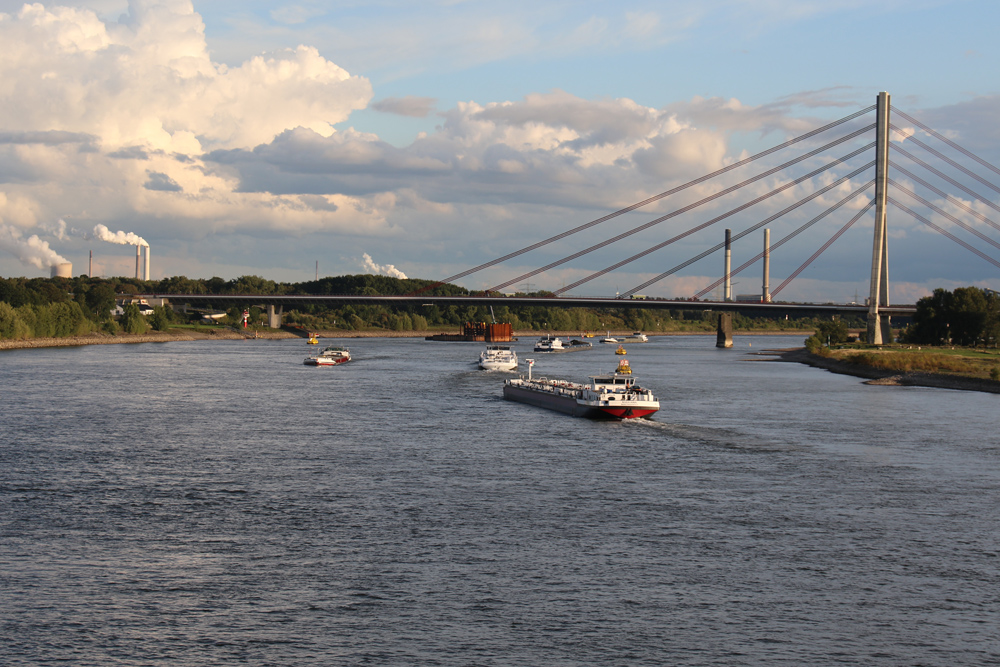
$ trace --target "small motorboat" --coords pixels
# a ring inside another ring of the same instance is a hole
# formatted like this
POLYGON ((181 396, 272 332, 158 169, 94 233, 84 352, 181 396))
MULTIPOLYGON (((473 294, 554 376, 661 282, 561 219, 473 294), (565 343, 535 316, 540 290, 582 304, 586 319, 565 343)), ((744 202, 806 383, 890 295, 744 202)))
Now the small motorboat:
POLYGON ((317 354, 308 357, 302 362, 306 365, 323 366, 330 366, 342 364, 352 360, 348 349, 343 347, 329 346, 317 354))
POLYGON ((623 355, 627 354, 626 349, 621 345, 619 345, 615 352, 616 355, 623 355))
POLYGON ((319 344, 319 340, 317 336, 314 334, 310 333, 309 337, 307 341, 307 344, 314 345, 319 344))

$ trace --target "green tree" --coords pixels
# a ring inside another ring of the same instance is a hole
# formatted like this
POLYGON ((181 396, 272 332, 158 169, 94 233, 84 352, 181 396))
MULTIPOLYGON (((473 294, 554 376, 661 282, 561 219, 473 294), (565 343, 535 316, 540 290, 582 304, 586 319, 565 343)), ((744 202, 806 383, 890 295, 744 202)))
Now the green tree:
POLYGON ((103 282, 95 285, 92 285, 86 294, 86 305, 94 320, 100 322, 104 321, 110 318, 110 314, 115 304, 115 294, 113 286, 109 283, 103 282))
POLYGON ((31 333, 30 330, 20 317, 16 309, 6 302, 0 301, 0 339, 22 339, 30 337, 31 333))
POLYGON ((168 330, 172 321, 172 312, 169 308, 162 306, 155 306, 152 314, 149 318, 149 323, 155 331, 164 331, 168 330))
POLYGON ((121 326, 126 333, 135 334, 144 334, 147 330, 147 323, 136 304, 128 304, 123 307, 124 312, 121 318, 121 326))

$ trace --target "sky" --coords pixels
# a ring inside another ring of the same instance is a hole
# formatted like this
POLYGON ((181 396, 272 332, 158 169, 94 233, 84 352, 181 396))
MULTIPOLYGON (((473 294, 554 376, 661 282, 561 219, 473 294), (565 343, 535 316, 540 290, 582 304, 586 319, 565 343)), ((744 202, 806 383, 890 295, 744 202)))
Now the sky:
MULTIPOLYGON (((134 275, 135 245, 149 244, 151 278, 255 275, 296 283, 320 276, 367 273, 436 280, 449 277, 683 184, 874 104, 880 90, 891 93, 892 105, 993 164, 1000 165, 998 3, 985 0, 737 0, 498 3, 469 0, 303 2, 112 0, 28 4, 0 1, 0 276, 48 276, 51 265, 71 261, 74 273, 101 275, 134 275)), ((902 210, 889 208, 890 303, 911 303, 935 289, 972 285, 1000 289, 997 261, 1000 256, 1000 175, 977 165, 894 114, 893 146, 916 154, 915 140, 935 145, 988 183, 942 166, 972 192, 935 180, 951 200, 890 169, 890 176, 947 212, 922 208, 924 217, 983 253, 977 255, 902 210)), ((610 296, 670 272, 642 292, 651 296, 690 298, 722 275, 722 252, 670 271, 722 240, 724 227, 737 234, 875 158, 873 154, 852 161, 570 290, 571 295, 610 296)), ((813 148, 875 121, 873 112, 816 138, 647 206, 456 281, 471 290, 494 287, 678 209, 813 148)), ((872 135, 831 149, 724 197, 505 288, 512 290, 561 289, 687 231, 874 139, 872 135)), ((869 211, 781 292, 783 300, 848 302, 868 296, 873 226, 869 211)), ((773 250, 771 288, 789 276, 871 199, 869 190, 773 250)), ((865 171, 768 225, 774 244, 873 178, 865 171)), ((734 243, 733 266, 747 262, 762 250, 762 229, 734 243)), ((734 278, 736 293, 760 293, 762 279, 759 261, 734 278)), ((913 171, 911 162, 889 150, 893 160, 913 171)))

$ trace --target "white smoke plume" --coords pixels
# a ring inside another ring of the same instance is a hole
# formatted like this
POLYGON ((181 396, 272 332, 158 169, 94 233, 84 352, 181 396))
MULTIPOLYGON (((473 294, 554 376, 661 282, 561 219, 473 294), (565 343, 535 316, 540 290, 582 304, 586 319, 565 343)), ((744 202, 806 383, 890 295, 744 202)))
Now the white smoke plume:
POLYGON ((58 265, 68 261, 49 247, 48 242, 41 240, 36 234, 24 239, 18 229, 4 224, 0 224, 0 247, 12 253, 23 263, 42 269, 58 265))
POLYGON ((403 279, 407 279, 407 276, 403 272, 396 269, 394 265, 378 265, 372 260, 371 256, 364 252, 362 265, 368 271, 378 274, 384 274, 388 276, 403 279))
POLYGON ((95 237, 101 240, 117 244, 139 246, 148 246, 149 244, 144 239, 133 233, 121 231, 111 232, 104 224, 99 224, 94 227, 93 233, 95 237))

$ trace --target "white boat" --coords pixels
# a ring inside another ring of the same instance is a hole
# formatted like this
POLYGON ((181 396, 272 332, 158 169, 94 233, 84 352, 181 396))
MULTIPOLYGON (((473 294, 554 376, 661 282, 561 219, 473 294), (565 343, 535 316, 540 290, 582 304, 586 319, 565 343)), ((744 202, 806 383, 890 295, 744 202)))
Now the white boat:
POLYGON ((527 378, 510 379, 505 382, 503 392, 504 398, 581 417, 622 419, 645 418, 658 411, 660 404, 651 391, 637 386, 627 359, 622 359, 614 372, 606 375, 591 376, 588 385, 544 378, 533 379, 531 372, 534 360, 528 359, 529 374, 527 378))
POLYGON ((644 343, 649 341, 648 337, 644 334, 640 332, 633 332, 631 335, 623 337, 619 342, 626 343, 644 343))
POLYGON ((602 337, 599 342, 607 344, 620 344, 621 342, 620 340, 610 335, 610 331, 608 331, 606 337, 602 337))
POLYGON ((486 348, 480 355, 479 362, 479 368, 486 370, 512 371, 517 369, 518 361, 516 353, 509 346, 491 345, 486 348))
POLYGON ((564 350, 564 344, 560 338, 551 335, 547 335, 537 341, 534 348, 534 352, 558 352, 564 350))
POLYGON ((343 347, 329 346, 317 354, 306 357, 303 363, 306 365, 323 366, 330 366, 342 364, 352 360, 348 349, 343 347))

